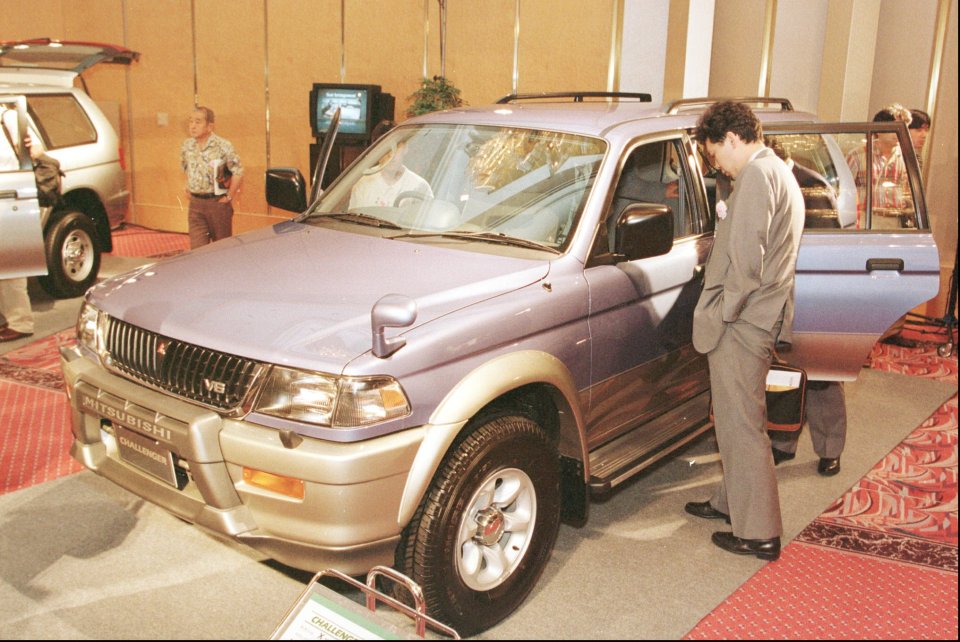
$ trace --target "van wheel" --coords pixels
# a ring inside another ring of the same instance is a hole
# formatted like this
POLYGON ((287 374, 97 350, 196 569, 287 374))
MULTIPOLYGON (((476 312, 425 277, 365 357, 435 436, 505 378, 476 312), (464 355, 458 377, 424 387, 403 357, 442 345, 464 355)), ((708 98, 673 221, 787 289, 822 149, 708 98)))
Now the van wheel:
POLYGON ((70 298, 80 296, 97 280, 101 259, 100 250, 96 241, 96 231, 93 221, 83 213, 75 210, 68 210, 49 227, 45 236, 45 247, 48 275, 39 278, 39 283, 47 293, 56 298, 70 298))
POLYGON ((461 635, 470 635, 491 627, 517 608, 537 582, 550 556, 558 532, 560 508, 560 483, 559 460, 555 447, 539 424, 524 416, 499 416, 486 421, 447 456, 424 500, 404 532, 396 556, 397 568, 417 582, 423 590, 428 614, 456 629, 461 635))

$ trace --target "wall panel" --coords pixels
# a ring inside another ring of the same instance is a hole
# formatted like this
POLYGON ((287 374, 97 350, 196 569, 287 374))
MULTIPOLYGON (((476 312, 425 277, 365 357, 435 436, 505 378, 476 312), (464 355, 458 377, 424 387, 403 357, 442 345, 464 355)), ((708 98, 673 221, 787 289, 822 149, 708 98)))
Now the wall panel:
POLYGON ((154 2, 138 2, 126 3, 128 46, 142 53, 140 60, 130 68, 130 83, 133 99, 130 106, 132 140, 131 157, 133 172, 134 206, 128 217, 134 223, 165 230, 187 231, 187 203, 184 192, 184 180, 179 160, 179 146, 188 135, 186 125, 194 95, 190 0, 158 0, 154 2))
POLYGON ((760 64, 763 53, 762 48, 767 0, 724 0, 715 4, 714 33, 711 57, 709 93, 716 96, 757 96, 760 85, 760 64))
POLYGON ((626 0, 625 7, 620 91, 629 92, 643 92, 650 93, 654 103, 662 102, 664 94, 665 70, 667 54, 667 34, 670 4, 669 0, 626 0))
MULTIPOLYGON (((276 167, 297 167, 310 181, 309 144, 313 141, 309 120, 309 93, 314 82, 339 82, 341 50, 340 23, 340 0, 286 0, 281 3, 267 1, 267 37, 269 107, 269 145, 266 165, 276 167)), ((290 214, 281 210, 270 210, 273 216, 286 218, 290 214)))
POLYGON ((525 0, 520 4, 519 93, 528 93, 585 90, 606 91, 612 31, 614 0, 595 0, 586 5, 579 0, 525 0))
POLYGON ((772 96, 789 97, 796 109, 813 112, 817 111, 827 14, 827 0, 779 0, 777 4, 776 29, 774 35, 770 92, 772 96))
POLYGON ((899 102, 910 108, 922 108, 926 101, 932 50, 928 43, 933 42, 937 16, 937 2, 932 1, 920 2, 913 0, 882 0, 878 24, 876 46, 868 112, 868 118, 890 103, 899 102))
POLYGON ((244 165, 245 176, 239 204, 235 204, 234 233, 263 226, 265 209, 264 182, 266 151, 265 118, 266 111, 265 32, 264 0, 204 0, 195 3, 195 18, 197 61, 197 103, 214 109, 216 116, 216 132, 232 142, 244 165))
POLYGON ((343 83, 379 84, 385 92, 395 95, 397 116, 401 120, 409 102, 408 97, 419 85, 423 75, 423 36, 424 24, 422 3, 417 0, 406 0, 400 3, 393 0, 346 0, 345 26, 345 72, 343 83))
POLYGON ((64 10, 62 0, 3 0, 3 21, 0 30, 0 40, 21 40, 45 37, 56 39, 66 39, 63 22, 64 10))
MULTIPOLYGON (((482 104, 494 101, 512 92, 515 12, 516 0, 479 0, 475 2, 448 2, 446 75, 462 92, 462 96, 468 104, 482 104)), ((439 39, 435 48, 429 51, 430 74, 440 74, 439 39)))

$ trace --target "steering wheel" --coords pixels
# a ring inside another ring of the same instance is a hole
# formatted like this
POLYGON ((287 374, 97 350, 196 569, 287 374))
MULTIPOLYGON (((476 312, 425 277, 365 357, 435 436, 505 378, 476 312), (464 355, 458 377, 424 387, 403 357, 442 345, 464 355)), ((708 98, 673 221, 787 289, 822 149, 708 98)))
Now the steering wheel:
POLYGON ((393 204, 393 207, 399 207, 402 201, 408 199, 417 199, 424 202, 427 198, 427 194, 420 191, 409 190, 399 193, 393 204))

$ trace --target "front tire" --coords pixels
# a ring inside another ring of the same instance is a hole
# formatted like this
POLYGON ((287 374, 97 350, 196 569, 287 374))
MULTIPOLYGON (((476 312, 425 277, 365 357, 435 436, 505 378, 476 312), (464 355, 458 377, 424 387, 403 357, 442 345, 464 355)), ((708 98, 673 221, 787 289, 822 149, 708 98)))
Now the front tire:
POLYGON ((56 298, 70 298, 81 296, 97 280, 101 259, 101 255, 94 222, 82 212, 70 209, 54 221, 49 227, 45 235, 45 247, 48 275, 39 278, 39 283, 47 293, 56 298))
POLYGON ((539 424, 526 417, 513 415, 490 418, 477 428, 448 455, 427 495, 404 534, 397 551, 397 567, 423 588, 428 614, 456 629, 462 635, 470 635, 491 627, 516 609, 537 582, 550 556, 559 526, 560 504, 560 470, 556 448, 539 424))

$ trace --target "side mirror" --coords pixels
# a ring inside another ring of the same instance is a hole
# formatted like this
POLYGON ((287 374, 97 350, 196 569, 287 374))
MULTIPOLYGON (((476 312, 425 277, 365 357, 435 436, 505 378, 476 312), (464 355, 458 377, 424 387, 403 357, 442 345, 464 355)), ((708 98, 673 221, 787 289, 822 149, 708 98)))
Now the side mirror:
POLYGON ((616 253, 631 261, 666 254, 673 248, 674 215, 671 207, 662 204, 646 203, 633 203, 626 207, 620 215, 617 224, 616 253))
POLYGON ((267 201, 269 205, 288 211, 299 213, 305 211, 307 206, 306 197, 306 186, 305 179, 297 168, 269 168, 266 172, 266 184, 265 188, 267 201))
POLYGON ((385 328, 389 327, 404 328, 413 324, 417 316, 417 306, 413 299, 404 295, 396 294, 388 294, 377 301, 371 311, 372 351, 375 356, 382 359, 386 358, 404 346, 407 341, 400 337, 389 339, 385 338, 385 328))

